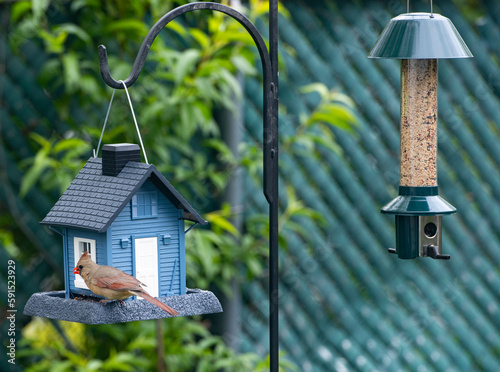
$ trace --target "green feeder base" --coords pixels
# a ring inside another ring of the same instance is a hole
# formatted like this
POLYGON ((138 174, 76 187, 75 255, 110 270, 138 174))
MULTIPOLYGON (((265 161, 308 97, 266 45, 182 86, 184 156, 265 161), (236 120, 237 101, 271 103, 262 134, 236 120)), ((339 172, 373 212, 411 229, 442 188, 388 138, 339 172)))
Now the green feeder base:
POLYGON ((399 186, 399 196, 383 207, 381 213, 400 215, 418 216, 423 215, 441 215, 452 214, 456 212, 456 208, 438 195, 438 186, 422 187, 415 187, 399 186))
POLYGON ((399 190, 400 195, 381 209, 381 213, 395 214, 396 232, 396 248, 389 248, 389 252, 397 254, 400 259, 412 259, 418 257, 430 257, 436 259, 449 259, 450 255, 442 255, 442 215, 455 213, 456 209, 450 204, 438 195, 438 187, 410 187, 400 186, 399 190))

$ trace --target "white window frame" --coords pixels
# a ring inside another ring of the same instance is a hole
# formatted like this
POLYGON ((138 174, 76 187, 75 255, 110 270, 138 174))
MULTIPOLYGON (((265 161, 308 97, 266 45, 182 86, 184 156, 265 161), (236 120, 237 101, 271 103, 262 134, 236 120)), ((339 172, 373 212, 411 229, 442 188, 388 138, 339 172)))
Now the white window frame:
MULTIPOLYGON (((84 250, 85 245, 90 248, 90 256, 92 261, 96 262, 96 240, 78 237, 74 237, 74 254, 75 268, 84 250)), ((76 274, 74 280, 74 284, 76 288, 89 289, 80 275, 76 274)))
POLYGON ((131 202, 132 215, 132 219, 139 219, 156 218, 158 215, 158 193, 155 189, 154 191, 139 191, 132 197, 131 202), (148 214, 139 214, 138 194, 139 195, 143 196, 148 194, 150 198, 150 202, 149 206, 152 212, 148 214))

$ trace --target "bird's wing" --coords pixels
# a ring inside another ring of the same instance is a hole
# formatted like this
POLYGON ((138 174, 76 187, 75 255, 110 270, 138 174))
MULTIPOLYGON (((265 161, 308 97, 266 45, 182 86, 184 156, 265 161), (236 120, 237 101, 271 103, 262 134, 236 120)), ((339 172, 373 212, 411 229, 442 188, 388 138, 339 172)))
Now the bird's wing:
POLYGON ((124 291, 129 290, 141 290, 140 284, 142 283, 135 278, 129 275, 125 274, 126 275, 113 276, 92 278, 92 284, 98 287, 124 291))
POLYGON ((125 291, 132 289, 136 290, 140 290, 142 283, 131 275, 129 275, 118 269, 110 266, 105 267, 101 266, 97 271, 91 280, 93 285, 99 287, 125 291))

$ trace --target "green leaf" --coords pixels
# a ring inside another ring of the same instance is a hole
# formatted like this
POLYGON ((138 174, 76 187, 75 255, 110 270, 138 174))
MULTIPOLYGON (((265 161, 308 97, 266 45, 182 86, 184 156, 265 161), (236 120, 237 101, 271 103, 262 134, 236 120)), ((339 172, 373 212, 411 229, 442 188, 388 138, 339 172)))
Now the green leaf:
POLYGON ((203 145, 207 147, 211 148, 215 150, 219 153, 218 158, 222 161, 226 163, 235 164, 235 159, 233 154, 230 148, 224 142, 219 139, 209 139, 203 141, 203 145))
POLYGON ((251 257, 245 261, 246 264, 249 269, 250 273, 254 276, 259 276, 262 272, 264 267, 261 261, 254 257, 251 257))
POLYGON ((44 41, 46 46, 49 53, 54 53, 59 54, 63 52, 64 48, 64 44, 67 38, 68 34, 64 31, 56 34, 52 34, 45 30, 39 30, 39 34, 44 41))
POLYGON ((213 213, 211 213, 206 215, 207 220, 215 227, 219 228, 223 231, 228 232, 234 236, 236 237, 240 235, 239 232, 235 226, 229 221, 225 218, 213 213))
POLYGON ((92 41, 90 35, 85 31, 81 28, 75 24, 69 23, 63 23, 54 28, 55 33, 59 33, 64 32, 68 34, 72 34, 76 36, 86 43, 90 43, 92 41))
POLYGON ((93 359, 88 362, 86 366, 86 369, 90 371, 98 371, 102 369, 103 363, 101 360, 97 360, 93 359))
POLYGON ((257 74, 257 70, 253 64, 248 61, 248 59, 240 55, 236 55, 231 57, 231 61, 236 69, 239 73, 252 76, 257 74))
POLYGON ((106 30, 107 32, 124 31, 133 31, 138 33, 141 35, 147 35, 148 29, 144 23, 140 19, 128 18, 127 19, 123 19, 112 22, 107 26, 106 30))
POLYGON ((216 38, 217 41, 222 41, 226 43, 235 42, 241 42, 247 45, 249 45, 254 46, 254 42, 252 37, 251 36, 248 32, 243 32, 239 31, 241 32, 221 32, 217 33, 216 38))
POLYGON ((339 104, 327 104, 320 107, 319 111, 314 112, 309 119, 307 123, 308 125, 312 125, 316 122, 323 122, 340 128, 346 130, 352 130, 353 125, 356 123, 356 118, 352 112, 348 108, 343 105, 339 104))
POLYGON ((180 54, 178 58, 177 63, 174 69, 174 73, 175 79, 176 84, 179 84, 184 81, 185 77, 189 74, 193 72, 196 65, 200 59, 201 54, 199 50, 194 49, 190 49, 180 54))
POLYGON ((328 102, 334 102, 342 104, 351 109, 355 107, 355 103, 354 102, 350 97, 345 94, 342 93, 335 90, 331 90, 327 98, 328 102))
POLYGON ((30 1, 18 1, 12 5, 11 12, 11 23, 15 23, 22 17, 32 9, 32 2, 30 1))
POLYGON ((342 154, 342 147, 338 145, 338 144, 335 140, 335 138, 331 132, 328 132, 328 134, 324 133, 320 135, 309 135, 308 137, 314 142, 325 147, 327 149, 337 154, 342 154))
POLYGON ((100 93, 100 86, 97 82, 97 81, 93 76, 85 75, 84 76, 80 76, 79 84, 82 91, 90 97, 94 98, 95 97, 101 97, 100 93))
POLYGON ((88 148, 89 144, 85 141, 79 138, 68 138, 70 139, 66 139, 62 140, 55 144, 53 148, 53 152, 57 154, 58 153, 70 150, 77 148, 85 147, 85 151, 88 148))
POLYGON ((180 36, 185 37, 188 35, 188 32, 185 27, 184 27, 177 21, 175 20, 167 24, 165 28, 171 29, 172 30, 179 34, 180 36))
POLYGON ((34 140, 36 143, 46 151, 48 152, 52 145, 52 142, 46 139, 46 138, 35 132, 34 132, 30 134, 30 139, 34 140))
POLYGON ((50 4, 50 0, 33 0, 32 2, 32 6, 34 17, 35 19, 39 19, 41 18, 48 8, 50 4))
POLYGON ((320 95, 321 99, 325 99, 328 95, 329 91, 325 84, 319 83, 313 83, 302 87, 299 90, 300 93, 305 94, 316 92, 320 95))
POLYGON ((204 32, 197 28, 190 28, 189 30, 189 34, 193 37, 202 49, 207 49, 210 43, 210 39, 207 34, 204 33, 204 32))
POLYGON ((79 64, 77 56, 75 53, 67 53, 62 56, 62 60, 64 79, 67 91, 70 92, 75 92, 79 85, 80 75, 79 64))
POLYGON ((73 0, 71 3, 71 10, 75 12, 81 9, 86 6, 89 6, 89 0, 73 0))

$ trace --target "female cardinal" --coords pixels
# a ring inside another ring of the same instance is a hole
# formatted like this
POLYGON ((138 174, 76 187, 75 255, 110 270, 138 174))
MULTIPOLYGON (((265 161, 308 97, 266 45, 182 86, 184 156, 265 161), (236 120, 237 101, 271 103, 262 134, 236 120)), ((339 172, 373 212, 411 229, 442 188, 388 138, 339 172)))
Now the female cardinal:
POLYGON ((134 277, 125 273, 119 269, 109 266, 103 265, 99 265, 92 261, 88 252, 84 252, 72 273, 81 275, 89 289, 96 294, 110 300, 122 300, 134 295, 141 297, 167 312, 172 316, 179 315, 178 312, 149 295, 140 285, 145 285, 134 277))

